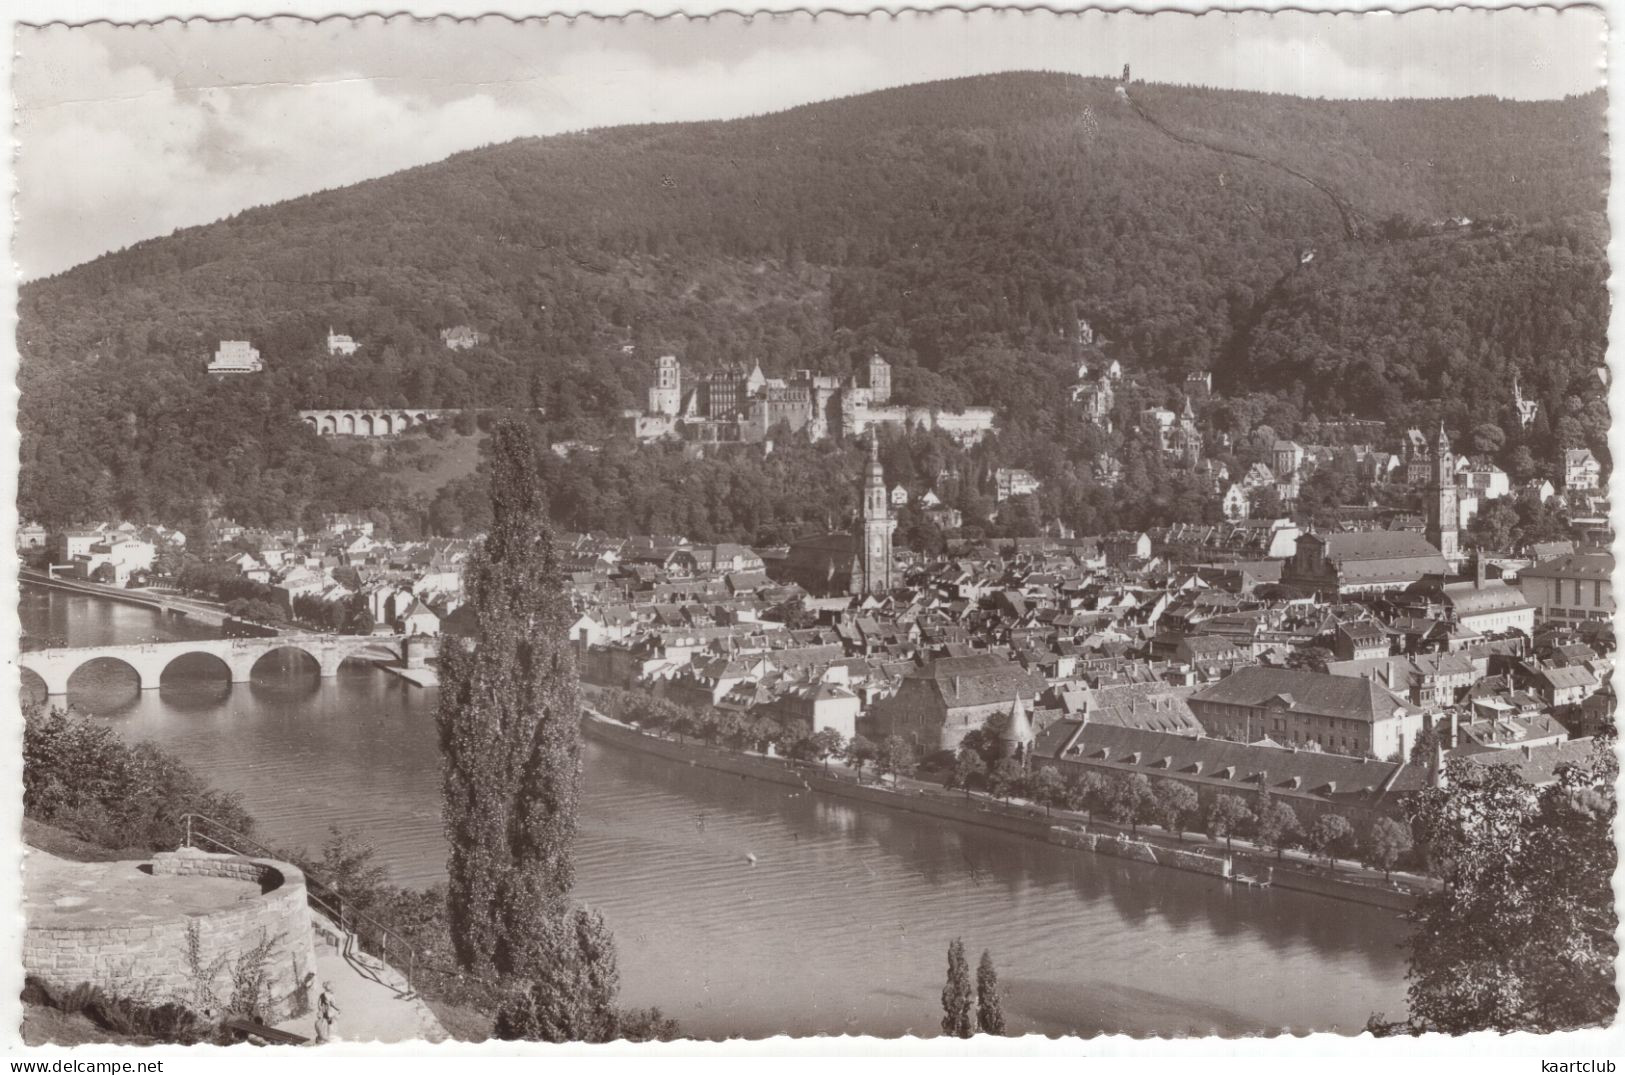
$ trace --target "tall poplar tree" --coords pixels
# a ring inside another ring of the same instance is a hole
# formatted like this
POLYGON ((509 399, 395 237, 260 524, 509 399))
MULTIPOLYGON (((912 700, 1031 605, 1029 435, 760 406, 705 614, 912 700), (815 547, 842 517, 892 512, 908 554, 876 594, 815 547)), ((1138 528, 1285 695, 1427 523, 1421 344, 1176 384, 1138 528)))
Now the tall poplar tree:
POLYGON ((997 974, 990 952, 984 949, 979 963, 976 979, 978 1029, 981 1033, 1003 1036, 1006 1032, 997 974))
POLYGON ((944 1013, 941 1023, 944 1034, 962 1038, 970 1038, 976 1033, 975 997, 962 941, 957 938, 949 945, 947 979, 941 996, 944 1013))
POLYGON ((581 755, 576 670, 567 639, 569 609, 538 477, 536 450, 528 428, 506 421, 492 435, 490 461, 492 523, 487 536, 464 569, 464 590, 473 618, 473 642, 447 637, 442 643, 437 723, 442 754, 443 822, 450 844, 448 900, 451 934, 460 963, 472 973, 537 977, 549 963, 549 950, 569 909, 581 755))

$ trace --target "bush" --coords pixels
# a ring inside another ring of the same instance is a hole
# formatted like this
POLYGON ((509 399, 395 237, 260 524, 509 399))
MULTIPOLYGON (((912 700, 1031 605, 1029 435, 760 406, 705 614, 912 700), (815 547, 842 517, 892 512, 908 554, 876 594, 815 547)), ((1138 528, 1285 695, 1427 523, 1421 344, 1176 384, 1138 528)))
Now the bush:
POLYGON ((184 841, 184 813, 202 813, 243 834, 251 834, 254 823, 237 796, 216 790, 174 756, 150 744, 125 744, 110 728, 62 711, 34 705, 24 707, 24 815, 56 826, 93 843, 113 849, 172 850, 184 841))

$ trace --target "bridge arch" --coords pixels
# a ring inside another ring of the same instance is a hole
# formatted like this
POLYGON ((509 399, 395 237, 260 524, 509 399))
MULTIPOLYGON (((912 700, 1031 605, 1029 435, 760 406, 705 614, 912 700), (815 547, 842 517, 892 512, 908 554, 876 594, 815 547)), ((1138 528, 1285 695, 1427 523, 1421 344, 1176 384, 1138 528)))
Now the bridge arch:
POLYGON ((375 420, 373 415, 369 414, 362 414, 359 418, 357 431, 360 435, 370 437, 375 435, 375 420))
POLYGON ((339 417, 338 432, 342 435, 354 435, 356 431, 356 425, 355 416, 351 413, 344 413, 339 417))
POLYGON ((62 680, 61 694, 66 695, 85 688, 81 675, 96 666, 102 667, 117 666, 128 670, 133 673, 138 691, 157 686, 156 669, 141 667, 145 662, 127 659, 123 656, 111 654, 99 654, 88 657, 70 668, 62 680), (76 679, 81 682, 75 687, 76 679))
POLYGON ((330 675, 322 656, 298 642, 278 642, 261 650, 253 651, 245 657, 246 668, 242 679, 249 679, 265 660, 275 654, 295 653, 301 655, 299 674, 309 671, 312 663, 318 675, 330 675))
POLYGON ((228 682, 234 683, 241 681, 232 662, 220 654, 209 650, 200 649, 176 654, 163 664, 156 681, 149 685, 156 688, 161 685, 162 680, 179 662, 186 661, 200 667, 207 663, 211 666, 223 671, 228 682))
POLYGON ((321 435, 336 435, 337 429, 337 425, 334 416, 330 415, 324 415, 321 419, 321 423, 319 431, 321 435))
POLYGON ((318 422, 316 416, 304 416, 303 420, 306 425, 314 432, 320 433, 318 422))
POLYGON ((23 663, 20 667, 20 692, 23 699, 27 702, 40 702, 47 701, 51 694, 50 685, 40 673, 23 663))

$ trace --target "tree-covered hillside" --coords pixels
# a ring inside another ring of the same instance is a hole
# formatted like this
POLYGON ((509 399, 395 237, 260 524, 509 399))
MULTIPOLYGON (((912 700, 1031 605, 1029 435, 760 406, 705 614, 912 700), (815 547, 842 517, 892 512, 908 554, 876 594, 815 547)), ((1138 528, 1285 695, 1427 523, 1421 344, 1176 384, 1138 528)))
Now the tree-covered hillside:
MULTIPOLYGON (((562 432, 637 403, 653 354, 673 349, 691 366, 758 359, 770 373, 809 365, 840 373, 873 349, 893 360, 901 393, 916 403, 988 401, 1003 411, 996 461, 1026 462, 1025 432, 1071 422, 1063 389, 1085 318, 1152 396, 1173 404, 1184 371, 1213 369, 1215 388, 1286 433, 1299 418, 1345 412, 1409 423, 1443 416, 1453 432, 1506 421, 1513 372, 1542 407, 1542 422, 1506 443, 1544 461, 1567 442, 1604 450, 1600 381, 1606 324, 1603 95, 1554 102, 1452 101, 1338 102, 1108 81, 1050 74, 1010 74, 906 87, 733 122, 622 128, 487 147, 368 183, 269 206, 133 247, 24 288, 21 306, 22 513, 49 521, 117 513, 184 522, 207 497, 249 521, 287 521, 324 507, 372 508, 427 520, 428 503, 409 503, 358 454, 319 441, 295 422, 294 409, 335 404, 545 408, 562 432), (268 362, 265 374, 215 384, 202 370, 220 338, 251 338, 268 362), (448 353, 437 334, 464 323, 487 335, 480 348, 448 353), (354 358, 329 358, 320 345, 329 325, 364 343, 354 358)), ((1079 435, 1080 453, 1124 449, 1079 435)))

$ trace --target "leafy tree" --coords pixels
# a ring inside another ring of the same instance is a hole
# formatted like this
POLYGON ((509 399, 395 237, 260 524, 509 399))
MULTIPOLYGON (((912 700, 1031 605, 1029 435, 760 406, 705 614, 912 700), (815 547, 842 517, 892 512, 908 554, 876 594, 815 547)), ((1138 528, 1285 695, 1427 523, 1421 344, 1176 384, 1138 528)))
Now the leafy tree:
POLYGON ((998 1036, 1006 1035, 1006 1026, 1002 1008, 1002 998, 995 966, 989 951, 984 950, 978 965, 976 981, 978 1029, 981 1033, 998 1036))
POLYGON ((909 743, 900 736, 894 735, 887 737, 879 746, 875 756, 876 771, 883 777, 890 775, 895 786, 898 777, 912 771, 914 760, 913 750, 909 743))
POLYGON ((1354 837, 1353 827, 1344 816, 1333 813, 1322 813, 1310 827, 1307 836, 1307 842, 1311 850, 1326 857, 1329 865, 1335 868, 1335 860, 1338 853, 1347 850, 1354 837))
POLYGON ((724 742, 737 749, 742 748, 750 732, 751 724, 741 713, 729 710, 720 715, 717 726, 717 732, 724 742))
POLYGON ((1391 876, 1392 869, 1412 848, 1412 839, 1409 827, 1403 823, 1387 817, 1380 817, 1373 823, 1366 845, 1366 863, 1372 867, 1382 869, 1386 878, 1391 876))
POLYGON ((1173 833, 1182 840, 1186 820, 1195 814, 1199 808, 1198 795, 1189 786, 1177 781, 1163 780, 1158 783, 1154 791, 1153 812, 1158 822, 1165 830, 1173 833))
POLYGON ((1222 794, 1215 798, 1207 817, 1206 833, 1211 837, 1225 839, 1227 849, 1232 849, 1234 836, 1245 832, 1255 819, 1245 800, 1236 795, 1222 794))
POLYGON ((1020 794, 1025 778, 1025 771, 1021 763, 1012 758, 1004 758, 995 763, 986 775, 989 794, 1006 801, 1010 796, 1020 794))
POLYGON ((1052 766, 1044 766, 1037 769, 1028 782, 1030 796, 1045 807, 1047 817, 1051 814, 1053 806, 1065 803, 1066 794, 1066 782, 1059 772, 1052 766))
POLYGON ((846 760, 853 766, 856 771, 859 783, 861 784, 863 770, 866 765, 876 760, 879 752, 878 748, 871 740, 860 734, 855 734, 848 742, 845 751, 846 760))
POLYGON ((1094 770, 1086 770, 1068 780, 1067 806, 1069 810, 1086 812, 1088 822, 1092 824, 1094 813, 1103 805, 1106 786, 1106 782, 1100 773, 1094 770))
POLYGON ((949 945, 947 975, 941 998, 944 1015, 940 1022, 945 1035, 961 1038, 972 1038, 976 1031, 975 995, 962 941, 957 937, 949 945))
POLYGON ((811 736, 811 730, 806 721, 797 719, 786 721, 783 725, 776 740, 777 749, 781 756, 792 759, 801 757, 805 751, 807 743, 811 736))
POLYGON ((845 744, 845 739, 838 729, 827 727, 814 733, 808 741, 812 756, 821 762, 827 773, 829 758, 841 755, 845 744))
POLYGON ((972 780, 987 773, 986 763, 978 752, 966 746, 962 745, 955 757, 955 761, 945 783, 948 788, 962 788, 969 799, 972 780))
POLYGON ((571 618, 537 477, 535 451, 528 428, 506 422, 492 435, 492 528, 464 569, 466 600, 473 613, 473 645, 452 637, 440 649, 440 689, 437 722, 443 762, 443 816, 450 847, 447 894, 450 926, 459 962, 475 974, 514 974, 541 980, 573 880, 572 858, 581 760, 577 679, 566 631, 571 618))
POLYGON ((1138 826, 1149 817, 1155 798, 1149 779, 1142 773, 1118 774, 1110 783, 1107 794, 1112 820, 1120 824, 1128 824, 1136 835, 1138 826))
POLYGON ((1443 785, 1416 796, 1410 824, 1417 842, 1428 850, 1444 886, 1423 896, 1410 916, 1417 926, 1408 939, 1410 1029, 1456 1034, 1481 1030, 1546 1032, 1612 1023, 1618 1006, 1614 966, 1618 953, 1612 879, 1618 860, 1612 833, 1617 765, 1608 742, 1585 765, 1563 766, 1555 782, 1539 789, 1530 786, 1512 765, 1477 765, 1462 759, 1449 760, 1443 785))
POLYGON ((181 844, 185 834, 184 814, 202 813, 243 834, 252 836, 255 824, 237 796, 214 790, 198 774, 173 755, 147 742, 126 744, 113 729, 80 716, 30 703, 23 707, 23 815, 63 828, 86 840, 114 849, 171 850, 181 844))
POLYGON ((749 737, 758 751, 765 753, 771 744, 775 743, 782 734, 782 728, 777 722, 766 716, 760 716, 751 723, 749 737))
POLYGON ((1285 665, 1289 668, 1319 672, 1325 672, 1329 662, 1336 658, 1332 651, 1322 646, 1310 646, 1308 647, 1296 647, 1288 654, 1285 665))
POLYGON ((546 946, 551 958, 528 971, 529 980, 512 990, 497 1015, 493 1033, 497 1039, 600 1043, 619 1039, 620 1014, 615 1005, 619 984, 617 956, 613 937, 599 912, 579 907, 566 917, 546 920, 545 924, 551 934, 546 946))
POLYGON ((1297 813, 1287 802, 1271 800, 1259 805, 1256 821, 1256 840, 1262 846, 1275 851, 1278 859, 1284 857, 1284 850, 1297 844, 1303 834, 1301 822, 1297 813))

